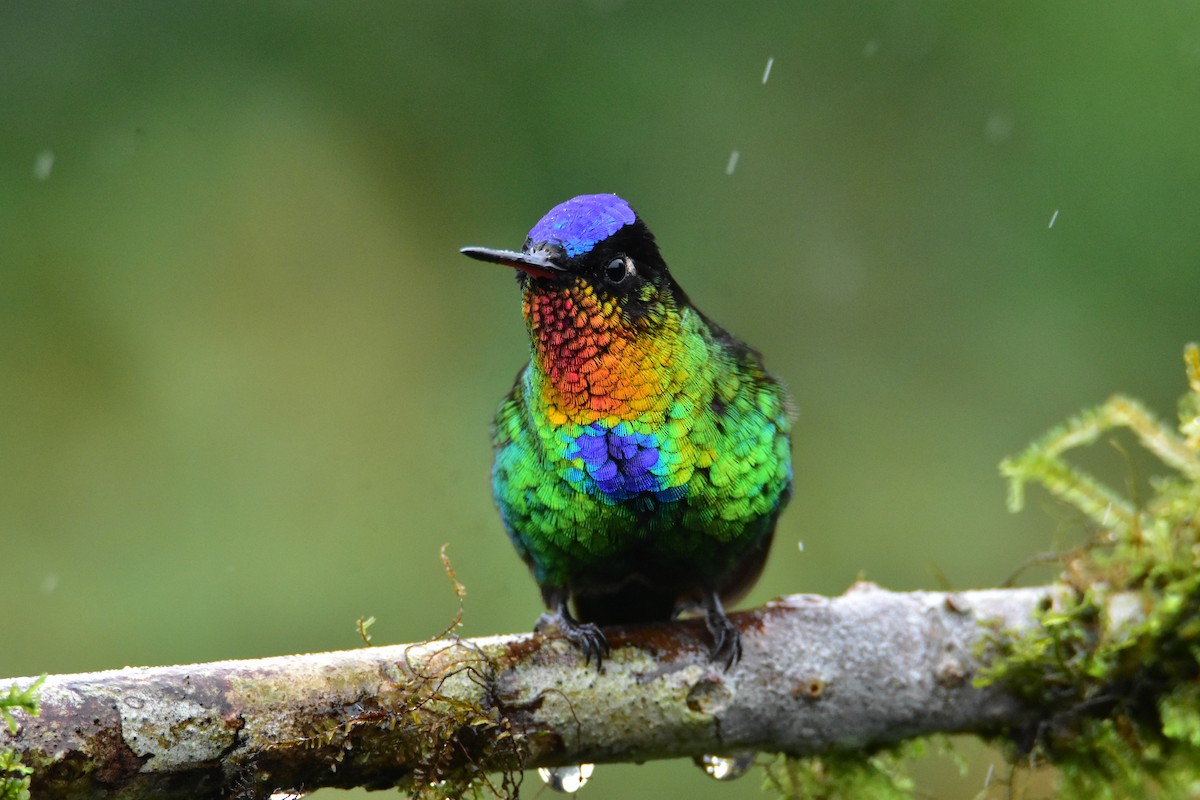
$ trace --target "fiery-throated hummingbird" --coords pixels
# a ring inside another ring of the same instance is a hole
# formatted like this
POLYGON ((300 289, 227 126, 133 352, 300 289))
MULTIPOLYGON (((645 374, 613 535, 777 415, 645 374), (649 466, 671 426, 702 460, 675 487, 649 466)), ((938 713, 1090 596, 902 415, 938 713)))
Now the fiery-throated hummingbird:
POLYGON ((533 572, 548 610, 537 627, 552 625, 598 664, 609 649, 599 625, 665 620, 684 610, 701 610, 713 640, 711 658, 730 667, 741 655, 740 636, 722 607, 744 596, 762 571, 778 517, 791 493, 789 401, 781 384, 765 370, 759 354, 697 310, 673 278, 647 226, 625 201, 613 194, 579 195, 554 207, 531 229, 520 252, 467 246, 464 255, 516 268, 532 355, 496 414, 494 432, 493 494, 512 544, 533 572))

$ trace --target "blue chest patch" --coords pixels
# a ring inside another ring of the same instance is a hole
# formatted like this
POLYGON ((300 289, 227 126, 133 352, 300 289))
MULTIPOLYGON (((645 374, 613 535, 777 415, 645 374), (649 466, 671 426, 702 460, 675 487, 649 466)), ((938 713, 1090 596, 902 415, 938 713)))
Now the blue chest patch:
POLYGON ((613 429, 597 421, 586 427, 581 435, 570 443, 565 454, 568 459, 582 459, 583 469, 569 469, 566 478, 588 494, 598 494, 606 503, 614 505, 640 495, 651 493, 658 502, 671 502, 682 498, 686 492, 686 486, 666 487, 664 479, 650 471, 659 463, 660 454, 656 435, 634 432, 627 423, 621 422, 613 429))
POLYGON ((528 245, 536 245, 544 242, 562 246, 570 258, 590 251, 597 244, 636 220, 636 214, 624 200, 614 194, 595 194, 578 196, 559 204, 549 211, 529 232, 528 245))

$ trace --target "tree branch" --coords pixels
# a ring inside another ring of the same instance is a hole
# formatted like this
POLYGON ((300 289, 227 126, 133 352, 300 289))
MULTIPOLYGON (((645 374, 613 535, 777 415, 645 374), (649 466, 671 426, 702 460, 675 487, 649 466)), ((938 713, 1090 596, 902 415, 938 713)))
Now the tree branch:
POLYGON ((491 773, 493 782, 512 781, 522 768, 608 761, 638 761, 752 749, 807 754, 890 743, 929 733, 996 732, 1029 722, 1034 713, 1002 686, 974 687, 982 645, 991 629, 1026 630, 1037 607, 1054 597, 1054 587, 950 593, 893 593, 862 582, 837 599, 797 594, 731 617, 743 633, 744 657, 729 673, 709 663, 707 634, 698 620, 609 630, 613 653, 601 674, 564 641, 531 634, 368 648, 350 651, 48 677, 42 691, 40 717, 17 712, 18 732, 0 728, 0 750, 13 747, 33 769, 33 797, 261 797, 275 790, 359 786, 382 788, 409 780, 418 787, 442 780, 464 781, 491 773))

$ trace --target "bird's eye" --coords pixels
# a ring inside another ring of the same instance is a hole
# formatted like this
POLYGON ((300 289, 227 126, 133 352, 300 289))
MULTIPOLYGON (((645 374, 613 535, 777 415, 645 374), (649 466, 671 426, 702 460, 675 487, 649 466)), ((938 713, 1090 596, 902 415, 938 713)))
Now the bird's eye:
POLYGON ((624 256, 613 260, 605 267, 605 277, 607 281, 614 285, 618 285, 625 281, 625 279, 634 274, 635 270, 633 262, 630 258, 624 256))

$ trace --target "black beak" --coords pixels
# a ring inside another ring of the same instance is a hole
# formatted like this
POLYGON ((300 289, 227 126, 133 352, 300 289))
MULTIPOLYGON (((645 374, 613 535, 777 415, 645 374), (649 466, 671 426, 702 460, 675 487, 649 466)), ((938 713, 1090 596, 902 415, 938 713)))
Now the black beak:
POLYGON ((553 278, 565 271, 564 267, 554 262, 546 255, 539 252, 529 253, 478 247, 464 247, 459 252, 478 260, 505 265, 521 270, 534 277, 553 278))

